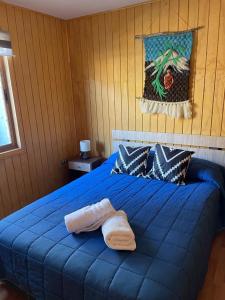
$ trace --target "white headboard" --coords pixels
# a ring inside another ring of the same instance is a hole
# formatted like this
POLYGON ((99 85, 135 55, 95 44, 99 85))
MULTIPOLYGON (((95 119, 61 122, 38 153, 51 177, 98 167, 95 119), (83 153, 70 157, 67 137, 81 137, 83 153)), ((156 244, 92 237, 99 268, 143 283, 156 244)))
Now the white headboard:
POLYGON ((173 147, 185 149, 194 151, 195 153, 193 156, 211 161, 219 164, 225 167, 225 137, 215 137, 211 136, 191 135, 177 134, 165 133, 159 133, 147 132, 135 131, 113 130, 112 134, 113 152, 117 151, 119 144, 134 146, 147 145, 153 146, 157 143, 164 144, 173 147))

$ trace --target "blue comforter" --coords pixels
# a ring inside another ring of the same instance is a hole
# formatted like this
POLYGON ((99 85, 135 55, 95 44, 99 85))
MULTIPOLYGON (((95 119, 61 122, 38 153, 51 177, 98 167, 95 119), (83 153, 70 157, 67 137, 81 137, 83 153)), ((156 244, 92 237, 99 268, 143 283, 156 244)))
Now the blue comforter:
POLYGON ((0 222, 0 256, 1 278, 7 279, 26 291, 37 299, 79 299, 93 300, 114 299, 177 300, 187 300, 196 299, 198 291, 202 284, 207 268, 207 263, 212 241, 217 227, 221 193, 218 185, 209 180, 189 182, 186 186, 179 186, 161 181, 138 178, 126 175, 110 175, 113 161, 112 158, 94 171, 44 197, 7 217, 0 222), (100 230, 93 232, 76 235, 68 234, 64 224, 64 215, 91 203, 95 203, 105 197, 109 197, 115 208, 125 210, 136 237, 137 249, 133 252, 110 250, 105 244, 100 230))

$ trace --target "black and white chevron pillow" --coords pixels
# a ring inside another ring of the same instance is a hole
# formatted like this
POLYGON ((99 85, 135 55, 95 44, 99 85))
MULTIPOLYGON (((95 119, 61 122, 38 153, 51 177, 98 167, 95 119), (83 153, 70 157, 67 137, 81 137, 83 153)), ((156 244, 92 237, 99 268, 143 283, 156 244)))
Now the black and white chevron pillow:
POLYGON ((116 160, 114 168, 112 169, 111 174, 118 174, 125 173, 129 175, 138 176, 136 177, 145 176, 146 170, 147 160, 150 149, 150 147, 135 147, 135 148, 127 146, 121 145, 119 145, 119 150, 117 160, 116 160))
POLYGON ((154 156, 152 168, 146 176, 147 177, 179 184, 184 184, 184 182, 191 157, 194 152, 179 149, 175 149, 160 145, 161 144, 156 144, 155 149, 155 156, 154 156))

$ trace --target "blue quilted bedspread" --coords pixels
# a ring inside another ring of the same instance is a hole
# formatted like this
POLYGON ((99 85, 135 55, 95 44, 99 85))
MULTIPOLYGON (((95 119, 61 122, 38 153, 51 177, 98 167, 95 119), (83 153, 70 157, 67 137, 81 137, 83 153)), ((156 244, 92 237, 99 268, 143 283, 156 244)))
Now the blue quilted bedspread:
POLYGON ((109 161, 94 171, 44 197, 7 217, 0 222, 0 255, 1 277, 12 282, 38 299, 72 299, 77 300, 84 299, 88 300, 117 299, 174 300, 178 299, 185 300, 195 299, 204 279, 207 268, 207 263, 211 245, 216 229, 220 204, 220 192, 218 187, 211 182, 205 181, 190 182, 185 186, 177 186, 173 184, 155 180, 146 179, 125 175, 109 175, 113 163, 109 161), (127 213, 136 237, 137 249, 133 252, 110 250, 105 244, 100 230, 93 232, 76 235, 68 234, 64 224, 64 215, 91 203, 94 203, 108 196, 116 209, 122 209, 127 213))

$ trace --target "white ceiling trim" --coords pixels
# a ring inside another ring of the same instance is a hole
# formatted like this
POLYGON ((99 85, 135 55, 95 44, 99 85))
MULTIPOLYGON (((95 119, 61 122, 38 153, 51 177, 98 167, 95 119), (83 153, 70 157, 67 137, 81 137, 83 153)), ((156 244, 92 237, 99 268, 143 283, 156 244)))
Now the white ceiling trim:
POLYGON ((70 19, 78 17, 92 14, 100 12, 112 10, 135 4, 142 3, 145 1, 141 0, 4 0, 4 2, 26 8, 39 12, 54 16, 59 18, 66 19, 70 19))

